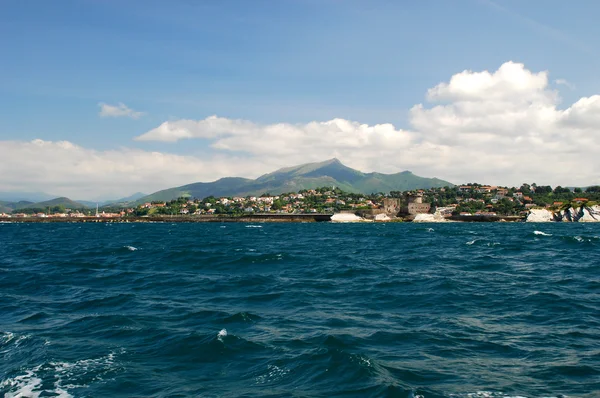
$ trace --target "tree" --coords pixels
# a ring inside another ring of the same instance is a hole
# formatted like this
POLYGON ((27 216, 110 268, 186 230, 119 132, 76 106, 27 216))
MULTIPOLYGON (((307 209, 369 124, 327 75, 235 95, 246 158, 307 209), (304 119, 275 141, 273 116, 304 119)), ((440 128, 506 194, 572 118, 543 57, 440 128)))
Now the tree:
POLYGON ((281 210, 283 207, 283 201, 280 199, 278 199, 273 201, 272 209, 275 210, 281 210))
POLYGON ((535 192, 538 195, 543 195, 548 194, 552 192, 552 190, 551 186, 537 186, 535 192))
POLYGON ((596 185, 595 186, 591 186, 587 188, 586 189, 586 193, 600 193, 600 186, 596 185))

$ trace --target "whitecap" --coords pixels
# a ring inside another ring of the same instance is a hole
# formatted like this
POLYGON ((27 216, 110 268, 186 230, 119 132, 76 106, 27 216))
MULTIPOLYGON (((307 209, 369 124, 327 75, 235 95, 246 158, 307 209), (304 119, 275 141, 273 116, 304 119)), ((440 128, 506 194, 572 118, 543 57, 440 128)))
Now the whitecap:
POLYGON ((1 336, 0 334, 0 343, 5 343, 3 344, 10 342, 15 337, 14 333, 10 332, 3 332, 1 336))
POLYGON ((545 236, 552 236, 552 234, 546 233, 542 231, 535 230, 535 231, 532 232, 536 235, 545 236))
POLYGON ((247 225, 244 227, 249 228, 263 228, 263 226, 259 225, 247 225))
POLYGON ((134 251, 139 250, 136 247, 132 246, 124 246, 124 248, 126 248, 130 251, 134 251))
POLYGON ((0 383, 0 388, 5 390, 5 397, 15 398, 19 397, 23 398, 28 397, 38 398, 42 395, 50 394, 55 397, 68 398, 74 397, 66 390, 70 389, 85 388, 89 386, 85 384, 74 384, 74 380, 79 380, 85 378, 91 381, 101 381, 106 374, 114 371, 115 353, 113 351, 104 357, 80 360, 73 362, 50 362, 27 369, 22 374, 6 380, 0 383), (40 374, 51 375, 47 381, 43 383, 40 374), (54 388, 48 388, 48 382, 52 383, 54 388))
POLYGON ((432 228, 427 228, 427 231, 430 232, 434 232, 434 229, 432 228))
POLYGON ((221 330, 220 330, 217 335, 217 339, 222 342, 225 337, 227 337, 228 333, 226 329, 225 328, 221 330))
POLYGON ((17 347, 25 340, 31 337, 30 335, 17 335, 11 332, 2 332, 2 334, 0 334, 0 345, 11 343, 16 347, 17 347))
POLYGON ((42 385, 42 381, 33 370, 27 370, 24 374, 10 378, 0 383, 0 389, 8 389, 4 396, 6 398, 16 398, 21 397, 34 398, 38 398, 42 391, 38 388, 42 385))
POLYGON ((477 241, 477 239, 474 239, 474 240, 466 242, 467 245, 472 245, 476 243, 477 241))

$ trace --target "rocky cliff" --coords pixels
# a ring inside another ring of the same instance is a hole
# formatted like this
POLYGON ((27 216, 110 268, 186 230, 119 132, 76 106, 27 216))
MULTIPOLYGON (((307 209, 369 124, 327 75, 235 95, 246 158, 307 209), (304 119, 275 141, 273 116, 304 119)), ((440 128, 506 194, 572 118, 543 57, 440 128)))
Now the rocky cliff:
POLYGON ((532 209, 528 215, 526 221, 529 222, 600 222, 600 205, 593 206, 572 207, 564 210, 554 212, 544 209, 532 209))

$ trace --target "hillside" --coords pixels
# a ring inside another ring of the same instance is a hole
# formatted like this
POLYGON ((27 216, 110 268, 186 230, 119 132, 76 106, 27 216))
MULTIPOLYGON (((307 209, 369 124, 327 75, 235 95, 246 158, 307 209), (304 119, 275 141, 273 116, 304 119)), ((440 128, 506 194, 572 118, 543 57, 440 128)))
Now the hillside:
POLYGON ((85 209, 88 207, 80 203, 65 197, 57 198, 41 202, 32 203, 26 202, 20 202, 14 204, 14 209, 18 210, 27 209, 41 209, 57 207, 58 206, 73 210, 78 209, 85 209))
POLYGON ((77 202, 90 208, 94 208, 98 205, 100 207, 128 206, 127 205, 135 202, 141 198, 148 195, 140 192, 138 192, 132 195, 118 199, 107 200, 99 201, 77 200, 77 202))
POLYGON ((371 173, 363 173, 342 164, 339 160, 334 158, 323 162, 305 164, 292 167, 283 168, 271 173, 266 174, 254 180, 250 179, 233 177, 223 178, 213 182, 199 182, 156 192, 140 199, 138 203, 154 201, 166 201, 182 197, 203 198, 209 196, 245 196, 250 195, 257 196, 267 192, 273 194, 279 194, 285 192, 295 192, 305 189, 311 189, 326 186, 334 186, 349 192, 363 193, 401 191, 449 186, 454 184, 435 178, 426 178, 417 176, 408 171, 393 174, 371 173))

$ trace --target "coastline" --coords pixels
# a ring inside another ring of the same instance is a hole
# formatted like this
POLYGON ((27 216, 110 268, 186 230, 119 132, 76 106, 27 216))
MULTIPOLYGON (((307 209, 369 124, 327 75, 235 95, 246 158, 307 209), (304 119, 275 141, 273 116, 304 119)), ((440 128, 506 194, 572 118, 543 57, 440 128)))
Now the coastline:
POLYGON ((316 214, 258 214, 237 216, 227 215, 205 215, 195 216, 183 215, 171 216, 167 215, 155 216, 101 217, 90 216, 84 217, 15 217, 0 217, 0 223, 144 223, 157 222, 181 223, 240 222, 244 223, 261 222, 289 223, 300 222, 341 222, 345 223, 368 222, 384 223, 389 222, 465 222, 524 222, 526 217, 518 216, 452 216, 447 219, 439 220, 413 221, 414 217, 369 219, 356 216, 342 220, 337 219, 335 214, 326 214, 318 213, 316 214))
POLYGON ((167 215, 155 216, 103 217, 87 216, 89 217, 62 217, 58 218, 48 217, 0 217, 0 222, 7 223, 147 223, 151 222, 188 223, 227 222, 325 222, 331 221, 332 214, 255 214, 238 216, 224 215, 172 216, 167 215))

